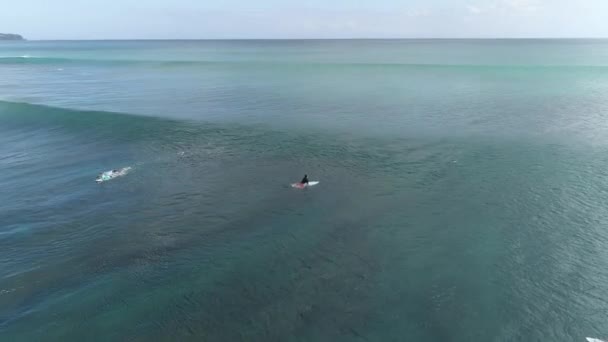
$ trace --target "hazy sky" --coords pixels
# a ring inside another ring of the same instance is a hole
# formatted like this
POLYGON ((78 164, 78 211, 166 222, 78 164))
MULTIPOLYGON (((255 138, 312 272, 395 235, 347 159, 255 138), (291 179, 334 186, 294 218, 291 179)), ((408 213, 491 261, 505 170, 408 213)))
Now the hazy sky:
POLYGON ((322 38, 387 37, 608 37, 608 0, 358 0, 125 0, 0 0, 0 32, 19 33, 31 39, 202 38, 322 38))

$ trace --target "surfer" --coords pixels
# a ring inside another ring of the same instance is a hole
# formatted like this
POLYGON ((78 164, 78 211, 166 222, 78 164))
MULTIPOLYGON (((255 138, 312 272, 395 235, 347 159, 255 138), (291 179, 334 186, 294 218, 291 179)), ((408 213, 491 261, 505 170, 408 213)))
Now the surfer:
POLYGON ((307 176, 306 173, 304 177, 301 181, 300 184, 304 185, 308 185, 309 183, 309 181, 307 176))
POLYGON ((113 169, 113 170, 100 173, 97 177, 97 180, 106 180, 110 177, 119 175, 120 173, 120 171, 116 169, 113 169))

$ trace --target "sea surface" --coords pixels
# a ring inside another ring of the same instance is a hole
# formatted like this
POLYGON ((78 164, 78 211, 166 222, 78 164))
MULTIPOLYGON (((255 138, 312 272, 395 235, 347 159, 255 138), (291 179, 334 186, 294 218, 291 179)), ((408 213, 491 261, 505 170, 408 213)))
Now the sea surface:
POLYGON ((608 338, 608 40, 371 40, 235 41, 52 41, 0 42, 0 341, 336 341, 585 341, 585 337, 608 338), (99 172, 131 166, 131 173, 101 184, 94 183, 99 172), (321 184, 304 190, 289 187, 306 173, 321 184))

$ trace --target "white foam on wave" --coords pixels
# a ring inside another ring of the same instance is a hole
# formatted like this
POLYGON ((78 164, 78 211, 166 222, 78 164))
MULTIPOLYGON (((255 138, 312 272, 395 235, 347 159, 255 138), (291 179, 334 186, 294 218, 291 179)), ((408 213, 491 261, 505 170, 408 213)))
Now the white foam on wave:
POLYGON ((33 56, 27 55, 23 55, 19 56, 0 56, 0 59, 27 59, 38 58, 33 56))
POLYGON ((16 291, 16 289, 14 288, 12 289, 4 289, 0 290, 0 295, 11 293, 16 291))

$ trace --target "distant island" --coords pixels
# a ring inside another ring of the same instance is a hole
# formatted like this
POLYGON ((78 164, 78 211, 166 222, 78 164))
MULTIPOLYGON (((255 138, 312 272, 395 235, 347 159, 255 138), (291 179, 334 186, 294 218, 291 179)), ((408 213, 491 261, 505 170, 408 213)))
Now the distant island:
POLYGON ((25 40, 21 35, 15 34, 8 34, 0 33, 0 41, 3 40, 25 40))

